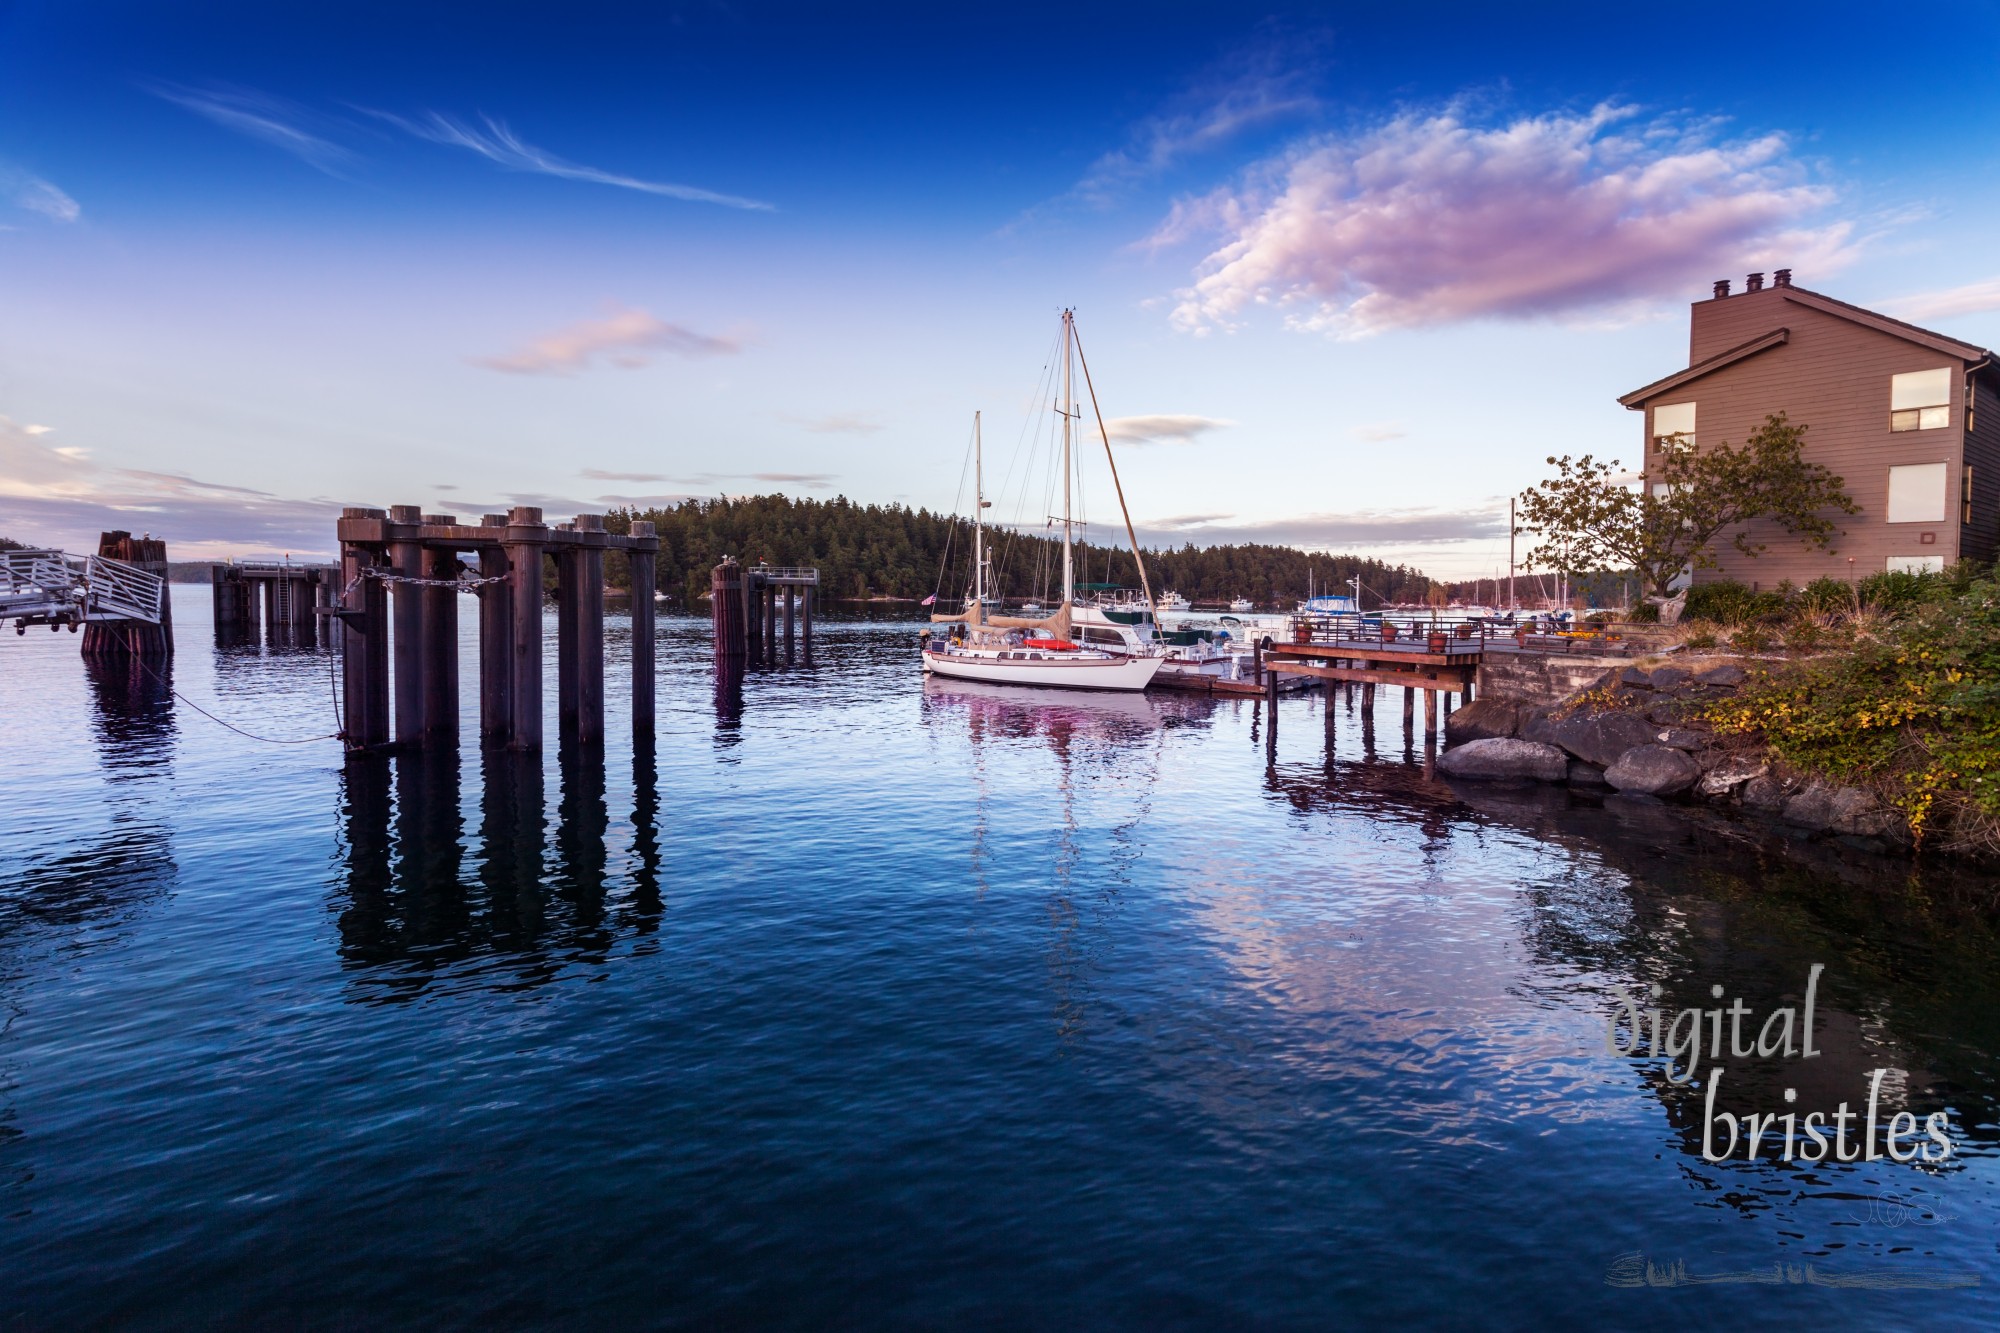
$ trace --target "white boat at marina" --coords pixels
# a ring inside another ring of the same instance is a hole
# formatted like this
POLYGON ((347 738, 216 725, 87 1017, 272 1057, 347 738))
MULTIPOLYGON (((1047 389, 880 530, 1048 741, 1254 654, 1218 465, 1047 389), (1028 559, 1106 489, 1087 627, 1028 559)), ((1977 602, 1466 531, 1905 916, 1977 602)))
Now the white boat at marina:
POLYGON ((1236 598, 1229 603, 1229 610, 1238 614, 1254 610, 1254 603, 1245 598, 1236 598))
POLYGON ((1186 611, 1190 609, 1191 604, 1186 598, 1171 590, 1166 590, 1161 593, 1157 603, 1159 610, 1163 612, 1174 611, 1186 611))
MULTIPOLYGON (((928 674, 985 683, 1096 690, 1144 690, 1161 668, 1164 657, 1083 644, 1073 637, 1080 623, 1075 593, 1071 484, 1073 475, 1072 428, 1080 413, 1071 375, 1076 339, 1072 312, 1064 311, 1062 322, 1062 393, 1063 539, 1062 600, 1053 614, 1042 618, 998 615, 988 611, 988 564, 984 540, 983 449, 979 414, 975 414, 974 587, 963 610, 958 615, 932 616, 933 622, 951 626, 941 640, 930 630, 921 648, 923 670, 928 674)), ((1107 436, 1103 442, 1116 482, 1116 466, 1107 436)))

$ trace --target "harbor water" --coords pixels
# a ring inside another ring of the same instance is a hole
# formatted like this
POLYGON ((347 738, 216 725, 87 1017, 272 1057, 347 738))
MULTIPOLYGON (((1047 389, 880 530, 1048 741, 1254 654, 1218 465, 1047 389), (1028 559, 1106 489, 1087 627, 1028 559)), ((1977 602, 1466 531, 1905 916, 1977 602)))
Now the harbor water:
POLYGON ((1260 700, 1061 694, 921 680, 913 625, 821 618, 814 662, 716 689, 705 621, 662 618, 657 738, 630 743, 622 619, 608 621, 607 743, 598 754, 481 755, 467 612, 461 752, 343 765, 329 653, 212 642, 205 587, 176 586, 175 700, 145 671, 87 669, 67 633, 0 641, 0 1328, 263 1327, 1739 1327, 1780 1318, 1829 1329, 2000 1325, 2000 954, 1987 879, 1640 801, 1585 802, 1560 789, 1453 788, 1428 777, 1391 698, 1369 732, 1344 698, 1287 697, 1271 764, 1260 700), (1942 1161, 1706 1159, 1705 1067, 1680 1083, 1662 1058, 1606 1051, 1620 995, 1663 1010, 1797 1004, 1817 963, 1816 1059, 1730 1059, 1720 1105, 1757 1113, 1866 1105, 1876 1069, 1883 1112, 1945 1113, 1952 1150, 1942 1161))

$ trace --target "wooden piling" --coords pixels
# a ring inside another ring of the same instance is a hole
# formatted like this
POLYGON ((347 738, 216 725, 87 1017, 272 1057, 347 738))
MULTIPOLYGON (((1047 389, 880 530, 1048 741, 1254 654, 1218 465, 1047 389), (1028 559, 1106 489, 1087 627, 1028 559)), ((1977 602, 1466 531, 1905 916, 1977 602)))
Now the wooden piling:
POLYGON ((732 558, 726 557, 711 570, 711 608, 714 657, 718 670, 740 666, 748 650, 748 611, 743 568, 732 558))
MULTIPOLYGON (((509 583, 483 584, 479 592, 480 734, 483 747, 503 747, 508 743, 512 717, 512 681, 511 662, 514 601, 509 583)), ((504 577, 511 571, 508 551, 502 546, 486 545, 479 552, 481 578, 504 577)), ((497 537, 507 524, 507 515, 491 514, 482 516, 482 528, 494 530, 497 537)))
POLYGON ((1360 711, 1364 719, 1372 721, 1374 709, 1376 685, 1371 682, 1364 682, 1361 687, 1360 711))
POLYGON ((816 588, 808 584, 802 591, 802 647, 804 663, 809 666, 812 664, 812 647, 813 613, 816 588))
MULTIPOLYGON (((455 745, 458 733, 459 666, 457 589, 448 587, 422 587, 423 614, 423 671, 425 706, 424 736, 427 745, 455 745)), ((459 571, 456 551, 432 547, 425 550, 424 577, 434 580, 455 580, 459 571)), ((458 525, 455 515, 424 515, 421 522, 428 527, 450 527, 458 525)))
POLYGON ((509 513, 504 544, 510 577, 512 651, 510 664, 509 701, 512 716, 508 746, 514 750, 539 750, 543 741, 542 659, 543 555, 549 534, 539 507, 517 505, 509 513))
MULTIPOLYGON (((398 582, 392 592, 392 637, 394 712, 394 740, 399 745, 421 744, 424 730, 425 690, 423 676, 424 617, 421 586, 398 582)), ((425 566, 423 546, 416 532, 422 516, 419 506, 391 506, 388 551, 392 571, 405 578, 422 578, 425 566)), ((270 602, 267 596, 267 624, 270 602)))
POLYGON ((1438 718, 1438 691, 1428 689, 1424 690, 1425 707, 1425 735, 1427 743, 1434 740, 1437 734, 1438 718))
POLYGON ((764 650, 764 666, 771 667, 776 666, 777 640, 777 614, 776 589, 770 584, 761 584, 764 601, 763 624, 764 650))
POLYGON ((631 686, 632 723, 635 737, 651 735, 655 727, 656 641, 656 560, 658 543, 655 526, 651 521, 638 520, 631 523, 629 534, 636 542, 628 551, 630 576, 632 633, 631 642, 632 681, 631 686))
MULTIPOLYGON (((389 681, 389 646, 390 630, 386 590, 379 580, 362 576, 364 568, 372 567, 373 557, 358 548, 342 544, 340 606, 348 615, 341 632, 345 745, 349 754, 363 754, 386 747, 391 741, 391 715, 389 681)), ((343 513, 344 520, 379 521, 386 517, 381 509, 347 508, 343 513)))
POLYGON ((1278 673, 1267 670, 1264 674, 1266 710, 1266 740, 1267 758, 1275 760, 1277 738, 1279 690, 1278 685, 1278 673))
POLYGON ((341 644, 341 622, 330 614, 335 609, 339 590, 335 585, 336 571, 320 570, 312 582, 313 594, 312 625, 320 640, 327 648, 337 650, 341 644))
POLYGON ((795 648, 796 644, 795 623, 795 607, 797 599, 797 589, 788 584, 783 588, 784 604, 784 651, 786 666, 795 665, 795 648))
POLYGON ((603 515, 578 515, 575 523, 579 533, 596 537, 577 551, 578 597, 572 622, 577 642, 572 656, 576 673, 576 741, 590 745, 600 744, 604 737, 604 571, 605 531, 603 515))
POLYGON ((567 743, 575 738, 580 706, 578 665, 575 656, 577 641, 576 615, 581 593, 582 572, 580 554, 574 547, 562 547, 555 555, 557 579, 557 706, 560 742, 567 743))

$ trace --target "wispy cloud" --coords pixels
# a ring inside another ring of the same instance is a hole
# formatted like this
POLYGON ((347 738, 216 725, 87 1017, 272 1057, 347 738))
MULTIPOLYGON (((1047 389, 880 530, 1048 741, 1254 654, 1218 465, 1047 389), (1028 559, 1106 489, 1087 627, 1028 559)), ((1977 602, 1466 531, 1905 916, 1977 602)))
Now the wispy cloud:
POLYGON ((80 218, 82 210, 78 202, 51 182, 27 172, 0 164, 0 193, 21 209, 36 213, 58 223, 73 223, 80 218))
POLYGON ((833 474, 813 473, 760 472, 747 475, 749 479, 773 483, 799 484, 814 488, 830 486, 836 478, 833 474))
POLYGON ((1232 515, 1190 515, 1151 520, 1139 525, 1143 540, 1186 540, 1200 544, 1271 543, 1314 549, 1427 546, 1472 542, 1507 535, 1507 519, 1504 512, 1484 513, 1420 510, 1379 510, 1332 514, 1311 514, 1272 520, 1239 521, 1232 515))
POLYGON ((438 112, 425 112, 414 118, 368 108, 357 108, 424 140, 470 151, 507 169, 622 188, 665 197, 755 211, 774 211, 774 206, 767 202, 676 183, 651 181, 572 162, 522 140, 503 121, 483 115, 478 126, 438 112))
POLYGON ((1354 438, 1363 442, 1374 443, 1386 442, 1407 437, 1407 433, 1400 422, 1385 422, 1360 424, 1350 428, 1350 433, 1354 438))
POLYGON ((1190 443, 1209 431, 1228 427, 1234 423, 1228 420, 1194 415, 1158 414, 1112 418, 1105 422, 1105 431, 1112 442, 1131 444, 1164 443, 1190 443))
POLYGON ((2000 277, 1961 286, 1914 295, 1882 303, 1882 308, 1898 317, 1913 321, 1933 320, 1986 312, 2000 309, 2000 277))
POLYGON ((197 89, 168 84, 147 85, 150 92, 235 133, 281 149, 328 175, 340 176, 356 159, 349 150, 301 127, 316 120, 309 112, 281 99, 253 91, 236 89, 197 89))
POLYGON ((1191 80, 1185 88, 1129 127, 1124 143, 1096 158, 1069 190, 1021 215, 1007 230, 1077 206, 1099 210, 1111 208, 1143 186, 1263 128, 1312 115, 1321 104, 1312 91, 1321 39, 1274 33, 1267 25, 1266 30, 1191 80))
POLYGON ((670 477, 663 474, 651 473, 610 471, 591 468, 580 469, 579 475, 585 479, 642 483, 653 483, 671 481, 670 477))
POLYGON ((48 426, 19 425, 0 416, 0 532, 19 541, 80 549, 100 531, 117 528, 150 532, 169 541, 175 559, 232 553, 330 551, 340 505, 328 500, 295 500, 240 486, 209 483, 180 474, 99 465, 85 448, 50 445, 48 426))
POLYGON ((645 366, 659 353, 690 357, 736 354, 743 349, 739 338, 703 334, 663 321, 642 310, 614 308, 604 318, 576 323, 532 341, 524 348, 502 356, 473 358, 475 364, 511 374, 567 374, 585 368, 600 356, 615 366, 630 369, 645 366))
POLYGON ((1360 134, 1311 140, 1250 170, 1238 185, 1178 203, 1152 239, 1160 247, 1220 234, 1171 316, 1176 327, 1198 333, 1235 326, 1248 307, 1287 307, 1290 327, 1348 337, 1485 317, 1525 317, 1608 307, 1697 289, 1712 268, 1796 264, 1825 272, 1853 258, 1850 223, 1817 218, 1835 199, 1779 135, 1718 142, 1713 124, 1640 119, 1631 108, 1605 104, 1583 115, 1554 114, 1480 126, 1462 106, 1427 115, 1404 114, 1360 134))
POLYGON ((779 414, 785 419, 812 433, 835 434, 874 434, 886 428, 871 412, 837 412, 815 417, 800 417, 789 414, 779 414))

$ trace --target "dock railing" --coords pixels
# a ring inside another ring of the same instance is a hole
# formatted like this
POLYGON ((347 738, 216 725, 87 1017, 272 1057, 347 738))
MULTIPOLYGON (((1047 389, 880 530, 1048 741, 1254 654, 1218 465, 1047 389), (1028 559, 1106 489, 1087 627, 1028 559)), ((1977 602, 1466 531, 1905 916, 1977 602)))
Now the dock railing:
POLYGON ((1295 615, 1290 618, 1292 643, 1322 645, 1426 642, 1431 634, 1444 634, 1453 650, 1550 653, 1610 656, 1638 656, 1655 650, 1646 632, 1657 627, 1621 622, 1585 622, 1566 625, 1538 617, 1509 622, 1488 618, 1410 615, 1389 612, 1354 615, 1295 615))

